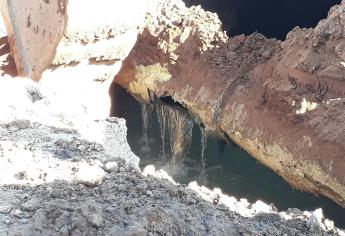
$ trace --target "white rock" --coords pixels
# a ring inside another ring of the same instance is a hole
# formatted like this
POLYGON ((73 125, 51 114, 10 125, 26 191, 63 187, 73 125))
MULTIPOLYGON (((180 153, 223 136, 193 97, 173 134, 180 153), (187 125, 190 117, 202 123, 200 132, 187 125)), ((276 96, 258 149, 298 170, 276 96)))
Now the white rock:
POLYGON ((307 101, 304 97, 301 103, 300 108, 301 109, 296 110, 296 114, 298 115, 305 114, 307 112, 312 111, 318 108, 319 104, 315 102, 307 101))
POLYGON ((104 177, 105 177, 106 173, 103 169, 97 166, 91 166, 85 162, 81 162, 78 167, 79 169, 77 173, 76 174, 76 180, 77 182, 91 187, 100 185, 103 181, 104 177))
POLYGON ((213 192, 216 194, 220 195, 221 193, 222 195, 222 192, 220 188, 214 188, 213 192))
POLYGON ((334 229, 335 226, 333 221, 328 219, 325 219, 324 224, 325 225, 327 230, 331 230, 334 229))
POLYGON ((117 172, 119 168, 117 163, 115 162, 107 162, 105 165, 105 170, 109 172, 117 172))
POLYGON ((152 175, 150 176, 155 176, 155 166, 151 165, 149 165, 145 167, 142 173, 146 178, 148 176, 152 175))
POLYGON ((321 208, 316 209, 312 214, 314 218, 315 216, 315 220, 316 218, 318 222, 321 223, 324 217, 323 212, 321 208))
POLYGON ((252 205, 252 207, 255 211, 256 213, 260 213, 262 212, 267 213, 271 212, 271 207, 267 204, 259 200, 257 202, 252 205))

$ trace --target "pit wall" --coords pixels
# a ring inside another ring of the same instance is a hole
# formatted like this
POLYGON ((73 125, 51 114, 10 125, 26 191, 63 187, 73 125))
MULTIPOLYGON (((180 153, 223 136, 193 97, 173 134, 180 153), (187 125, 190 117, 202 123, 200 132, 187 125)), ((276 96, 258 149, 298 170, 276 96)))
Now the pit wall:
POLYGON ((125 60, 119 73, 114 79, 140 100, 148 102, 155 97, 169 96, 186 108, 209 132, 213 132, 224 138, 230 138, 247 151, 255 158, 281 176, 294 187, 331 198, 341 206, 345 206, 345 165, 343 160, 345 151, 343 140, 345 134, 342 123, 344 115, 344 81, 340 78, 345 78, 344 57, 335 49, 344 44, 344 36, 338 25, 344 26, 343 13, 345 1, 340 5, 332 8, 327 19, 321 21, 315 29, 294 29, 284 42, 267 38, 257 33, 247 36, 241 35, 229 39, 221 30, 221 24, 216 16, 204 11, 200 7, 184 8, 172 8, 168 3, 160 5, 165 15, 150 14, 148 25, 139 38, 130 54, 125 60))

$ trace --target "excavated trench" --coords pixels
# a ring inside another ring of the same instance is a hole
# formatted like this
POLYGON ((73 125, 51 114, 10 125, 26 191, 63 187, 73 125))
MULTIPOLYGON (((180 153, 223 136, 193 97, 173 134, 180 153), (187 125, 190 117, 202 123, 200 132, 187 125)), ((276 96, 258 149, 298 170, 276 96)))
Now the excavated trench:
MULTIPOLYGON (((184 184, 194 180, 209 187, 219 187, 227 194, 253 201, 260 199, 266 202, 272 202, 280 210, 295 207, 304 210, 310 210, 320 207, 324 210, 325 215, 334 221, 340 227, 345 227, 345 209, 328 199, 294 189, 280 177, 267 168, 261 165, 247 153, 229 140, 220 140, 204 131, 203 124, 198 124, 180 104, 176 104, 170 96, 153 99, 150 105, 138 102, 128 93, 117 85, 114 85, 111 90, 112 98, 112 115, 126 118, 128 126, 128 141, 135 153, 141 157, 141 167, 152 164, 167 171, 177 182, 184 184)), ((243 33, 247 35, 255 31, 262 33, 268 37, 273 37, 283 40, 288 32, 297 25, 304 27, 315 27, 318 21, 325 18, 330 7, 340 2, 339 0, 326 1, 307 1, 303 3, 290 1, 277 2, 272 0, 263 1, 259 3, 251 0, 243 1, 217 1, 189 0, 187 4, 200 4, 207 10, 217 12, 222 20, 225 29, 232 36, 243 33)), ((125 80, 124 87, 128 86, 126 78, 130 73, 125 72, 123 77, 125 80)), ((130 68, 130 62, 126 68, 130 68)), ((150 94, 151 100, 154 95, 150 94)))
POLYGON ((196 5, 200 5, 206 10, 213 12, 217 12, 223 24, 225 30, 232 36, 243 34, 248 35, 256 31, 261 33, 270 38, 276 38, 282 40, 284 40, 288 32, 292 30, 296 26, 304 27, 308 28, 315 27, 320 20, 326 18, 328 10, 333 6, 340 3, 340 0, 306 0, 302 1, 296 0, 260 0, 262 1, 252 0, 184 0, 187 6, 196 5))
POLYGON ((111 88, 112 102, 112 115, 125 118, 127 122, 128 132, 128 141, 132 149, 141 159, 140 164, 141 168, 153 164, 158 169, 162 168, 172 176, 174 180, 182 184, 187 184, 191 181, 195 181, 210 188, 217 187, 227 194, 239 198, 245 198, 252 202, 259 200, 272 203, 280 210, 285 210, 289 208, 298 208, 302 210, 313 210, 317 208, 322 208, 326 217, 332 219, 338 227, 345 228, 345 210, 335 203, 324 197, 318 197, 311 194, 294 189, 280 177, 270 170, 259 163, 246 152, 229 140, 220 140, 204 131, 203 127, 192 118, 184 108, 174 102, 168 97, 161 99, 157 99, 151 104, 145 104, 137 101, 124 89, 115 83, 111 88))

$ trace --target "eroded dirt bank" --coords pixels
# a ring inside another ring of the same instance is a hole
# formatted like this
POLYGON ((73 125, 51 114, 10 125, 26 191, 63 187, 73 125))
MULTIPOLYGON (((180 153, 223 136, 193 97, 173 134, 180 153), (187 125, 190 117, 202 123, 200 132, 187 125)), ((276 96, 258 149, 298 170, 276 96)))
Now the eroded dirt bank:
POLYGON ((182 2, 176 1, 160 2, 155 0, 154 9, 146 16, 146 26, 139 36, 134 48, 126 59, 115 81, 131 91, 137 98, 148 102, 155 96, 160 97, 169 96, 189 110, 209 131, 233 140, 295 187, 318 194, 322 194, 345 206, 344 139, 343 119, 344 115, 345 41, 345 1, 330 10, 328 18, 320 22, 315 29, 304 29, 296 28, 290 32, 284 42, 266 38, 258 33, 247 36, 241 35, 229 39, 221 29, 221 24, 216 15, 205 11, 198 7, 186 8, 182 2))

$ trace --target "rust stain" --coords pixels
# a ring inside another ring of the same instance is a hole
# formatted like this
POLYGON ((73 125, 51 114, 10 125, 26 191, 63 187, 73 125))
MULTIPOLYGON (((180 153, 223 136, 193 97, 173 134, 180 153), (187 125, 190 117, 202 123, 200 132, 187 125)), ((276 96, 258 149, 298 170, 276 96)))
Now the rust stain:
POLYGON ((66 0, 59 0, 57 1, 58 7, 57 13, 62 14, 60 15, 65 15, 66 13, 66 0))

